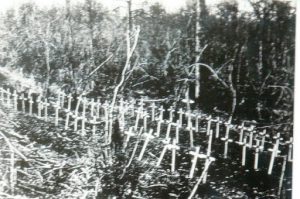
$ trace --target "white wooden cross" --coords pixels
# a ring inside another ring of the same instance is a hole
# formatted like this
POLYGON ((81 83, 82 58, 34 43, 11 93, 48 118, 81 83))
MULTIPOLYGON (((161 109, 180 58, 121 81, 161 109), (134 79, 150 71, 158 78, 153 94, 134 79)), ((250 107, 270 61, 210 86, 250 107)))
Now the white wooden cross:
POLYGON ((164 122, 160 120, 158 120, 157 125, 157 129, 155 135, 157 137, 161 136, 160 135, 161 128, 161 124, 164 122))
POLYGON ((42 108, 42 104, 41 95, 39 95, 36 102, 38 103, 38 117, 41 118, 41 111, 43 107, 42 108))
POLYGON ((169 112, 169 122, 173 122, 173 114, 175 111, 172 105, 168 110, 169 112))
POLYGON ((25 101, 24 93, 22 93, 19 99, 22 100, 22 112, 25 113, 25 103, 24 99, 25 101))
POLYGON ((137 131, 140 118, 143 116, 144 112, 143 113, 143 108, 141 107, 140 106, 136 112, 136 122, 135 123, 134 130, 137 131))
POLYGON ((164 149, 163 147, 163 152, 162 152, 158 162, 157 161, 157 166, 159 166, 160 165, 163 158, 165 154, 167 149, 171 150, 172 152, 171 168, 171 172, 173 173, 175 172, 176 162, 176 150, 179 150, 180 148, 177 144, 175 139, 172 140, 172 144, 169 144, 170 140, 171 139, 166 139, 164 149))
POLYGON ((17 92, 15 89, 13 95, 14 101, 14 110, 16 110, 17 112, 18 102, 17 98, 18 98, 17 92))
POLYGON ((187 122, 187 128, 192 129, 192 118, 191 120, 192 116, 191 111, 189 111, 185 114, 188 119, 187 122))
POLYGON ((147 119, 150 117, 147 112, 144 112, 143 115, 143 123, 144 131, 147 132, 147 119))
POLYGON ((253 144, 253 137, 254 133, 257 133, 254 131, 254 127, 255 126, 251 125, 249 131, 250 136, 249 137, 249 142, 248 147, 251 148, 252 148, 253 144))
POLYGON ((78 113, 80 104, 82 100, 82 99, 81 95, 77 97, 77 102, 75 110, 75 114, 77 117, 78 113))
POLYGON ((218 138, 219 138, 220 124, 220 119, 218 116, 216 119, 216 132, 215 137, 218 138))
POLYGON ((46 122, 48 119, 48 106, 51 105, 47 102, 47 98, 45 98, 44 105, 44 118, 46 122))
POLYGON ((31 94, 29 94, 29 115, 32 115, 32 108, 33 100, 31 94))
POLYGON ((200 150, 200 147, 195 147, 195 151, 191 151, 188 153, 194 156, 194 158, 192 160, 192 164, 189 175, 189 178, 193 178, 195 169, 196 167, 198 157, 199 158, 205 158, 207 157, 203 155, 205 154, 199 154, 200 150))
POLYGON ((78 128, 78 112, 74 111, 76 112, 73 114, 74 120, 74 131, 76 132, 78 128))
POLYGON ((157 107, 154 102, 152 102, 151 107, 151 120, 154 121, 155 119, 155 110, 157 107))
POLYGON ((171 172, 175 172, 176 160, 176 150, 178 150, 181 148, 175 144, 177 144, 176 139, 173 139, 173 143, 169 145, 168 146, 169 149, 172 150, 172 161, 171 168, 171 172))
POLYGON ((228 144, 229 142, 233 142, 233 140, 229 138, 229 134, 231 126, 231 121, 225 123, 226 127, 226 132, 225 137, 222 137, 221 140, 225 142, 224 147, 224 158, 227 158, 228 150, 228 144))
POLYGON ((153 129, 150 129, 148 134, 144 134, 145 138, 144 144, 142 148, 141 152, 138 158, 139 161, 141 161, 146 148, 151 138, 152 139, 155 137, 151 134, 153 133, 153 129))
POLYGON ((256 140, 256 143, 254 149, 255 147, 255 155, 254 166, 254 170, 257 170, 258 168, 259 157, 259 153, 261 149, 260 140, 256 140))
POLYGON ((105 125, 105 129, 104 127, 105 131, 105 135, 107 141, 108 138, 109 124, 109 114, 108 110, 109 106, 103 106, 104 110, 104 115, 105 125))
POLYGON ((206 135, 209 135, 210 133, 211 127, 212 117, 210 114, 209 117, 206 118, 207 122, 207 130, 206 135))
POLYGON ((200 149, 200 147, 195 147, 195 151, 190 151, 189 154, 192 155, 193 155, 192 164, 191 169, 189 174, 189 178, 193 178, 195 169, 196 168, 197 160, 198 158, 203 159, 205 159, 207 161, 215 161, 215 158, 208 156, 205 154, 201 154, 199 153, 200 149))
POLYGON ((290 137, 290 140, 284 143, 287 144, 288 144, 289 149, 288 150, 288 161, 291 162, 293 161, 293 157, 292 159, 293 153, 293 137, 290 137))
POLYGON ((158 161, 156 165, 157 167, 160 166, 162 160, 165 154, 167 149, 168 149, 168 145, 170 142, 170 138, 169 138, 165 140, 163 140, 164 147, 158 161))
POLYGON ((211 152, 212 142, 213 134, 213 130, 210 130, 208 142, 207 155, 210 156, 211 152))
POLYGON ((185 129, 189 131, 190 143, 190 147, 194 147, 194 142, 193 129, 192 127, 188 127, 185 129))
POLYGON ((161 106, 158 110, 160 111, 159 120, 162 121, 163 119, 163 114, 165 110, 163 106, 161 106))
POLYGON ((62 105, 60 105, 63 110, 64 106, 65 98, 66 94, 63 92, 61 92, 61 101, 60 99, 61 104, 62 105))
POLYGON ((126 122, 125 117, 125 108, 123 108, 120 113, 120 128, 123 132, 124 130, 126 125, 125 120, 126 122))
POLYGON ((176 142, 179 143, 179 132, 181 127, 180 122, 181 121, 177 120, 176 131, 176 142))
MULTIPOLYGON (((214 131, 210 130, 208 143, 207 152, 207 157, 210 157, 211 155, 211 150, 212 142, 213 132, 214 131)), ((207 158, 205 162, 205 167, 207 167, 207 166, 210 162, 211 161, 207 158)), ((203 183, 206 183, 207 175, 207 174, 206 172, 203 179, 203 183)))
POLYGON ((240 128, 239 138, 239 142, 242 142, 244 134, 243 136, 245 124, 244 120, 241 125, 242 126, 238 126, 239 130, 240 128))
POLYGON ((265 139, 265 138, 269 136, 266 134, 266 129, 264 129, 262 133, 261 131, 259 134, 261 137, 261 145, 260 150, 263 151, 264 151, 265 139))
POLYGON ((97 117, 95 116, 91 117, 94 119, 90 120, 90 124, 91 123, 93 127, 92 128, 92 136, 95 137, 97 129, 96 130, 96 125, 101 123, 99 122, 97 122, 97 117))
POLYGON ((71 93, 67 96, 68 100, 68 106, 66 110, 67 115, 66 113, 65 127, 65 130, 67 130, 69 125, 69 118, 71 114, 71 105, 72 97, 71 93))
POLYGON ((100 106, 101 108, 100 98, 97 98, 96 106, 97 104, 96 109, 96 117, 99 118, 100 116, 100 106))
POLYGON ((107 100, 106 99, 102 106, 104 113, 104 119, 105 121, 107 117, 108 120, 108 118, 109 104, 107 100))
POLYGON ((173 123, 169 122, 167 127, 166 138, 166 139, 170 137, 171 127, 172 129, 172 124, 173 123))
POLYGON ((275 157, 277 157, 280 152, 279 150, 280 134, 281 133, 277 133, 277 134, 278 135, 273 138, 277 140, 276 141, 273 147, 273 149, 267 149, 272 152, 272 153, 269 166, 268 173, 270 176, 272 173, 274 163, 275 157))
POLYGON ((91 103, 90 104, 91 106, 90 111, 90 115, 93 119, 94 116, 95 104, 96 104, 95 101, 95 99, 92 99, 91 103))
POLYGON ((61 98, 58 96, 57 101, 54 105, 53 107, 55 108, 55 126, 58 126, 59 115, 59 111, 60 107, 61 104, 59 99, 61 98))
POLYGON ((245 166, 246 160, 247 146, 247 137, 245 137, 247 136, 243 137, 243 141, 241 142, 235 142, 238 144, 243 147, 242 152, 242 166, 245 166))
POLYGON ((81 131, 82 135, 86 134, 85 133, 85 122, 87 121, 86 116, 86 106, 87 100, 85 96, 82 101, 83 109, 82 108, 82 113, 81 122, 82 120, 81 131))
POLYGON ((141 98, 139 103, 138 104, 140 107, 142 111, 143 111, 145 103, 144 104, 144 100, 145 99, 141 98))
POLYGON ((195 131, 198 132, 199 132, 199 120, 201 117, 201 115, 196 114, 195 117, 195 131))
POLYGON ((135 101, 133 102, 129 105, 129 107, 131 111, 131 116, 134 117, 135 115, 135 101))
POLYGON ((124 133, 126 136, 125 144, 124 145, 124 149, 126 149, 128 145, 130 138, 131 137, 136 135, 133 131, 133 127, 129 127, 129 130, 124 132, 124 133))
POLYGON ((185 114, 185 113, 182 108, 180 108, 178 114, 179 112, 179 118, 180 126, 182 126, 183 118, 183 114, 185 114))

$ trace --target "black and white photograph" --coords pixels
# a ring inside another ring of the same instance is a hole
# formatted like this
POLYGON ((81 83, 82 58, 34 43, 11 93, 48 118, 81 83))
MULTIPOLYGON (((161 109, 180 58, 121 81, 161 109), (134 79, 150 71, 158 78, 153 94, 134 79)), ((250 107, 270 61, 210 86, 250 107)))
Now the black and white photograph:
POLYGON ((296 41, 296 0, 8 0, 0 0, 0 199, 296 199, 294 148, 296 130, 294 113, 296 41))

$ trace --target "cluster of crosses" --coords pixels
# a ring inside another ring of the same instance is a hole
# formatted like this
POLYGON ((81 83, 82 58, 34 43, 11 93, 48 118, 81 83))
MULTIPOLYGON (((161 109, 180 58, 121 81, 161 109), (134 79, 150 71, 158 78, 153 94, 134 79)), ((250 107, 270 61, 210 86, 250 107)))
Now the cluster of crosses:
POLYGON ((222 140, 224 143, 224 158, 228 158, 228 151, 231 142, 241 146, 242 166, 246 165, 247 150, 254 150, 254 169, 258 170, 260 152, 271 152, 268 174, 272 174, 275 159, 281 152, 279 148, 281 144, 288 146, 288 161, 292 161, 292 156, 293 138, 284 142, 279 132, 275 137, 271 137, 264 128, 261 132, 253 124, 246 126, 245 121, 240 125, 235 125, 230 121, 223 121, 218 117, 214 118, 210 115, 205 115, 199 112, 185 111, 181 108, 177 109, 171 106, 166 110, 163 105, 158 105, 154 101, 142 99, 138 101, 125 101, 121 98, 113 108, 108 100, 101 103, 100 99, 90 99, 82 95, 76 98, 77 103, 75 108, 71 106, 73 99, 72 95, 59 92, 54 100, 49 100, 39 95, 34 101, 31 92, 23 93, 12 92, 8 89, 0 88, 0 102, 13 108, 18 111, 18 103, 21 103, 21 110, 24 114, 28 109, 28 114, 48 121, 50 117, 48 110, 50 106, 54 112, 54 123, 57 127, 63 121, 65 130, 70 129, 71 125, 74 131, 79 131, 84 136, 87 130, 86 125, 88 122, 92 127, 91 131, 94 136, 97 132, 97 126, 102 123, 104 124, 105 139, 108 144, 111 141, 109 136, 112 130, 113 117, 110 114, 112 109, 117 116, 120 122, 120 129, 125 132, 124 148, 127 147, 131 137, 138 136, 142 130, 144 142, 137 160, 142 160, 148 144, 153 140, 161 137, 162 125, 166 125, 167 129, 164 136, 161 140, 163 147, 161 154, 156 165, 159 167, 168 149, 172 152, 171 171, 175 173, 176 153, 180 148, 180 133, 182 130, 189 133, 189 142, 190 154, 192 157, 192 165, 190 171, 189 177, 193 178, 198 159, 205 159, 205 168, 207 167, 203 176, 203 182, 206 182, 207 171, 211 162, 215 161, 215 157, 211 157, 213 138, 222 140), (202 121, 206 123, 205 133, 208 139, 206 153, 200 153, 200 146, 194 146, 195 142, 194 137, 195 133, 199 133, 202 121), (234 132, 238 132, 238 140, 234 141, 232 134, 234 132), (149 122, 155 123, 156 129, 148 128, 149 122), (274 145, 265 151, 265 143, 274 145), (37 114, 33 114, 33 105, 37 106, 37 114), (220 132, 221 124, 226 128, 225 132, 220 132), (175 136, 171 137, 171 131, 175 128, 175 136), (78 129, 78 122, 81 122, 81 129, 78 129), (61 117, 61 112, 65 112, 65 117, 61 117), (131 123, 132 118, 134 118, 134 124, 131 123), (166 114, 169 118, 164 118, 166 114), (220 134, 224 134, 222 138, 220 134))

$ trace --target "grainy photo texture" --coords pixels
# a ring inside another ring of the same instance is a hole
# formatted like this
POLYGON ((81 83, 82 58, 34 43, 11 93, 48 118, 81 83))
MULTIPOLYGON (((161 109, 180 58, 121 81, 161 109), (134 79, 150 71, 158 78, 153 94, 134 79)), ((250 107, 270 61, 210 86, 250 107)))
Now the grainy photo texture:
POLYGON ((295 0, 93 0, 15 0, 0 2, 0 198, 7 199, 131 199, 189 199, 212 198, 292 198, 294 66, 295 52, 295 0))

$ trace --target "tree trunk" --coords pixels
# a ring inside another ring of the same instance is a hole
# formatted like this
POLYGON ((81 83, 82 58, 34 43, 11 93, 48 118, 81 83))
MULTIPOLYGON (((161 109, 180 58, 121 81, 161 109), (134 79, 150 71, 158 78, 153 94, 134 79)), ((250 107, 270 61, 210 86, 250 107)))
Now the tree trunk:
POLYGON ((196 63, 195 70, 195 97, 196 99, 200 97, 200 77, 201 79, 200 71, 200 67, 199 63, 201 55, 201 49, 200 36, 202 28, 201 25, 200 20, 202 20, 201 17, 203 17, 205 13, 204 14, 206 6, 205 4, 205 0, 196 0, 196 19, 195 38, 195 65, 196 63))

